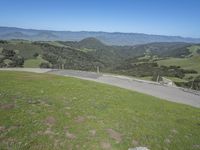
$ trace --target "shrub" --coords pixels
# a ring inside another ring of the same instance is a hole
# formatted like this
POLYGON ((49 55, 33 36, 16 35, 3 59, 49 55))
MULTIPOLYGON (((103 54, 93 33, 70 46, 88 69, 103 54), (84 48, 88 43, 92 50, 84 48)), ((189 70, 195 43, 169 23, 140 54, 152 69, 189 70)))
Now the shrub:
POLYGON ((50 68, 50 64, 46 62, 44 62, 40 64, 40 68, 50 68))
POLYGON ((10 49, 3 49, 2 52, 3 56, 4 54, 5 59, 10 59, 15 55, 16 55, 15 51, 10 49))
POLYGON ((40 55, 38 53, 34 53, 33 56, 35 58, 36 58, 40 55))
POLYGON ((23 67, 24 62, 24 58, 20 56, 16 56, 16 55, 11 59, 12 61, 11 66, 14 67, 23 67))

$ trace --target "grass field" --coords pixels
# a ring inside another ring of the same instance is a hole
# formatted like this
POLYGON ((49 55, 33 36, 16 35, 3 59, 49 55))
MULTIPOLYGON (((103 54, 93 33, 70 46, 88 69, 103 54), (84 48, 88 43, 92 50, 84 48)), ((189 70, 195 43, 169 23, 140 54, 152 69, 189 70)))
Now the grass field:
POLYGON ((199 75, 200 73, 200 55, 196 53, 198 52, 196 52, 199 48, 200 50, 200 46, 193 46, 191 47, 190 48, 191 53, 192 51, 191 57, 181 58, 170 58, 158 61, 158 64, 161 65, 170 66, 174 65, 179 66, 184 69, 192 69, 198 71, 199 75))
POLYGON ((187 82, 187 80, 178 78, 176 77, 164 77, 171 80, 174 82, 187 82))
POLYGON ((42 50, 41 47, 38 46, 30 43, 29 41, 10 41, 8 44, 4 45, 0 44, 0 48, 3 47, 7 49, 12 49, 19 52, 19 54, 25 58, 25 59, 29 58, 33 58, 33 55, 36 53, 42 54, 42 50))
POLYGON ((49 62, 41 58, 43 57, 40 56, 36 57, 38 58, 29 59, 25 60, 24 65, 25 68, 39 68, 41 63, 45 62, 49 62))
POLYGON ((98 83, 73 78, 56 76, 47 74, 40 74, 17 72, 2 72, 1 70, 0 75, 0 149, 25 150, 53 150, 51 149, 60 150, 80 149, 83 150, 98 150, 102 149, 115 150, 126 150, 130 147, 145 146, 152 150, 198 150, 200 147, 200 109, 180 104, 164 101, 154 97, 123 89, 98 83))

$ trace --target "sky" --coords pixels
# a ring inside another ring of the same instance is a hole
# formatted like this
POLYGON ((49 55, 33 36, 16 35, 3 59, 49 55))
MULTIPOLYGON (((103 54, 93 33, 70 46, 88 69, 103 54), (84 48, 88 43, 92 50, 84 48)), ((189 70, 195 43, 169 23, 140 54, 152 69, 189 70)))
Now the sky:
POLYGON ((0 26, 18 27, 32 29, 62 30, 63 31, 95 31, 118 32, 124 32, 141 33, 163 35, 175 35, 187 37, 193 37, 200 38, 200 0, 0 0, 0 26))

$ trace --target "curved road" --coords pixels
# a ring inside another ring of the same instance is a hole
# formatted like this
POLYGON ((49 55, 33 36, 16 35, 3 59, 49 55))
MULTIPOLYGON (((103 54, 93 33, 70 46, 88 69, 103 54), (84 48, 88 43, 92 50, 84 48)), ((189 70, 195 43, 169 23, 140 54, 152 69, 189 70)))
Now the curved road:
POLYGON ((91 72, 80 71, 68 70, 55 70, 48 72, 48 73, 60 75, 65 76, 77 77, 78 78, 104 83, 116 86, 135 91, 143 93, 157 97, 163 99, 174 102, 185 104, 196 107, 200 108, 200 92, 195 91, 186 91, 182 88, 173 87, 161 85, 155 82, 140 80, 124 76, 119 76, 108 74, 99 74, 91 72))
POLYGON ((170 101, 184 104, 200 108, 200 92, 198 91, 194 91, 186 89, 175 87, 161 85, 155 82, 140 80, 137 79, 124 76, 119 76, 108 74, 99 74, 92 72, 79 71, 69 70, 59 70, 45 69, 41 69, 35 68, 37 69, 29 68, 9 68, 7 69, 0 69, 1 70, 7 70, 22 71, 26 71, 40 73, 47 73, 59 75, 66 76, 74 77, 82 79, 95 81, 97 82, 104 83, 112 85, 131 90, 143 93, 157 97, 163 99, 170 101))

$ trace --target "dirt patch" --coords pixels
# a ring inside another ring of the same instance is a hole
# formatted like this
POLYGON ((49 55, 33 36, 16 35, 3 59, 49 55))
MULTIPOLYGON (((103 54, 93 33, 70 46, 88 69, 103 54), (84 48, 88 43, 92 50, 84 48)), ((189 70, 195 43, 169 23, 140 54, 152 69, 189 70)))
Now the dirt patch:
POLYGON ((6 130, 7 129, 3 126, 0 126, 0 133, 6 130))
POLYGON ((56 123, 56 119, 54 117, 50 116, 46 118, 44 122, 45 122, 46 125, 51 126, 55 124, 56 123))
POLYGON ((106 150, 110 150, 111 148, 111 144, 108 142, 101 142, 100 145, 102 149, 106 150))
POLYGON ((114 131, 116 130, 110 129, 106 129, 107 132, 112 139, 116 140, 117 143, 120 143, 122 139, 122 135, 118 132, 114 131))
POLYGON ((9 110, 15 108, 15 104, 0 104, 0 108, 4 110, 9 110))
POLYGON ((12 125, 14 126, 10 126, 7 131, 10 132, 12 130, 18 129, 23 126, 19 125, 12 125))
POLYGON ((65 132, 67 132, 69 127, 67 126, 65 126, 64 129, 65 132))
POLYGON ((68 131, 66 133, 66 137, 71 140, 73 140, 77 137, 76 136, 68 131))
POLYGON ((73 150, 72 145, 70 144, 68 145, 67 146, 67 150, 73 150))
POLYGON ((91 136, 95 136, 96 134, 96 130, 90 130, 89 132, 91 136))
POLYGON ((50 129, 52 128, 47 128, 45 132, 44 130, 44 135, 54 135, 54 132, 50 129))
POLYGON ((75 122, 78 123, 82 123, 86 120, 85 117, 81 116, 79 116, 75 118, 75 122))
POLYGON ((65 134, 68 139, 73 140, 76 138, 75 134, 71 133, 68 131, 68 127, 66 127, 68 126, 64 127, 64 132, 66 132, 66 134, 65 134))

